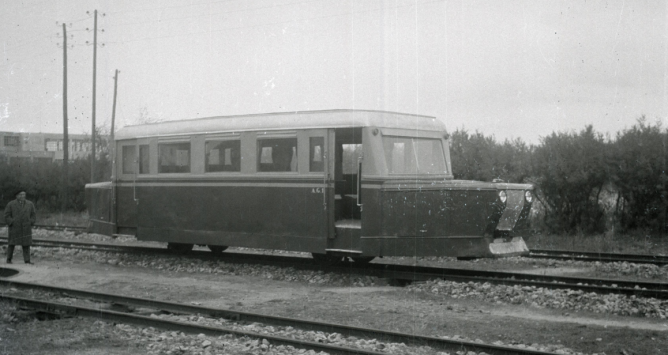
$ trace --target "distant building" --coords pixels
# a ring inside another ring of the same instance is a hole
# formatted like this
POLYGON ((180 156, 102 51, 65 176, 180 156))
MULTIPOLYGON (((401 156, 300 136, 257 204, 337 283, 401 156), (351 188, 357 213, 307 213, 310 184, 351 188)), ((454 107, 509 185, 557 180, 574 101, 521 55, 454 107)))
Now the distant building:
MULTIPOLYGON (((50 162, 63 160, 63 134, 51 133, 11 132, 4 132, 0 131, 0 159, 34 161, 41 161, 50 162)), ((91 147, 89 135, 73 134, 68 134, 69 148, 69 160, 85 158, 89 156, 91 147)))

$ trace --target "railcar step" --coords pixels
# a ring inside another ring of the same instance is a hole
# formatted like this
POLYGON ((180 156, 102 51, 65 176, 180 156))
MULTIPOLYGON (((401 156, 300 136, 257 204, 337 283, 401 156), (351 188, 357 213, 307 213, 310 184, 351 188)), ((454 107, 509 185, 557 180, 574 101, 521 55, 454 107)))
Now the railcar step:
POLYGON ((118 238, 122 237, 127 238, 135 238, 135 235, 125 234, 112 234, 113 239, 114 238, 118 238))
POLYGON ((338 228, 346 228, 357 229, 361 229, 361 220, 357 219, 346 219, 342 220, 339 220, 335 222, 335 227, 338 228))

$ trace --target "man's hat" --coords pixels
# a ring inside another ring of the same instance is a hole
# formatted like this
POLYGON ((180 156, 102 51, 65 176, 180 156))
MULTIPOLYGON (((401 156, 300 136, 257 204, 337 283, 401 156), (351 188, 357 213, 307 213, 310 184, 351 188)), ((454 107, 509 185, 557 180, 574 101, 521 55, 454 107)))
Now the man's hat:
POLYGON ((15 192, 15 197, 22 192, 26 192, 26 189, 22 188, 18 188, 15 192))

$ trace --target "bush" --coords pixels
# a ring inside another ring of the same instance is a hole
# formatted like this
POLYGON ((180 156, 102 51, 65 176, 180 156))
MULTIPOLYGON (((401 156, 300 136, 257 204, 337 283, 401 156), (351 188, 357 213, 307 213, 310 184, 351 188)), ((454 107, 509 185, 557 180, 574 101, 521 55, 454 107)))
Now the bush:
MULTIPOLYGON (((20 188, 26 189, 27 198, 33 202, 38 210, 52 212, 61 210, 62 162, 41 162, 15 159, 9 162, 0 158, 0 203, 3 210, 7 203, 15 198, 15 192, 20 188)), ((79 159, 69 162, 67 200, 66 211, 72 211, 81 212, 86 210, 85 199, 85 184, 90 181, 90 159, 79 159)), ((108 181, 110 174, 110 164, 106 154, 102 154, 96 164, 96 181, 108 181)))
POLYGON ((553 133, 549 136, 543 138, 540 146, 535 149, 533 160, 533 170, 538 188, 537 194, 546 209, 544 222, 552 232, 561 232, 572 233, 577 232, 592 233, 603 232, 605 225, 603 210, 599 203, 600 195, 607 180, 606 150, 607 144, 601 135, 594 132, 592 126, 588 126, 579 133, 553 133))
POLYGON ((668 178, 666 173, 667 163, 667 132, 662 129, 660 124, 652 125, 647 124, 643 116, 633 127, 617 134, 616 142, 612 145, 610 181, 618 191, 616 210, 617 219, 623 230, 635 229, 639 228, 665 232, 666 228, 666 208, 668 204, 667 198, 666 185, 668 178))
POLYGON ((589 125, 579 132, 567 132, 555 133, 543 138, 538 146, 528 146, 519 139, 498 144, 493 137, 487 137, 479 133, 471 134, 460 128, 451 135, 451 153, 453 172, 456 179, 491 181, 498 178, 508 182, 534 182, 538 201, 541 205, 535 208, 542 216, 542 223, 552 233, 597 233, 605 231, 607 219, 610 227, 617 225, 625 231, 637 229, 665 232, 668 227, 668 173, 668 133, 660 124, 650 125, 643 116, 633 127, 617 134, 614 140, 606 139, 589 125))
POLYGON ((464 129, 457 129, 451 136, 451 145, 450 149, 453 174, 456 179, 487 181, 500 179, 506 182, 525 182, 531 172, 531 147, 527 146, 522 140, 506 141, 502 144, 497 143, 493 137, 486 137, 478 132, 471 135, 464 129))

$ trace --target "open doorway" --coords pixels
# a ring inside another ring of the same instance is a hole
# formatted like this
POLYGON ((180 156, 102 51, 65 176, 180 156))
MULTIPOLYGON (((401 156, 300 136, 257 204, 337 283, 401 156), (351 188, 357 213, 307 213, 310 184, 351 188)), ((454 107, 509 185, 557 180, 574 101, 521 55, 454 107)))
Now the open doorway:
POLYGON ((361 209, 358 205, 358 184, 360 164, 359 166, 360 159, 363 155, 362 134, 362 128, 336 129, 335 136, 335 223, 337 228, 361 228, 361 209))

